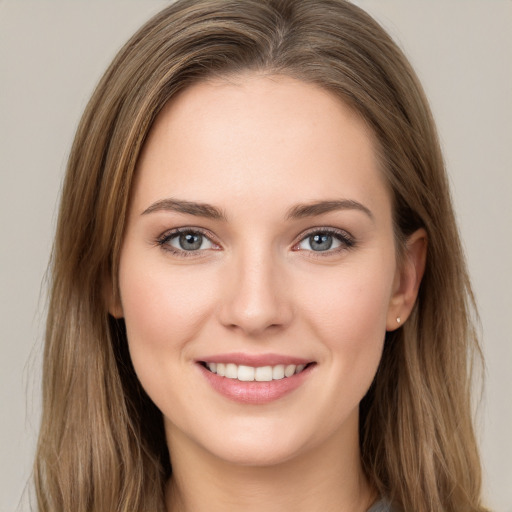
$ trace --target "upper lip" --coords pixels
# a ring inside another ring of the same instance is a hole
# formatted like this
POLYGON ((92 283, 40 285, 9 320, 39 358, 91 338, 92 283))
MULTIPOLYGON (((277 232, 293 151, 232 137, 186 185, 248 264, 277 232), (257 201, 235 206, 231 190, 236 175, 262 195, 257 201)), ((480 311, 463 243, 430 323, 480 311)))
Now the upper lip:
POLYGON ((257 367, 283 365, 293 364, 298 365, 312 363, 313 361, 299 357, 288 355, 268 353, 270 354, 257 354, 235 353, 228 353, 224 354, 218 354, 207 356, 203 358, 198 358, 196 362, 211 363, 224 363, 257 367))

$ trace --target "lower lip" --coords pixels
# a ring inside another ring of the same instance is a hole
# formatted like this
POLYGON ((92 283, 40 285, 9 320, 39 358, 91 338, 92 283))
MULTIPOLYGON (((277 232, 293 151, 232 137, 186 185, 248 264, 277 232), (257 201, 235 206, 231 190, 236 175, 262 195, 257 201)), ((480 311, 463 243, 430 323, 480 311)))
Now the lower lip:
POLYGON ((282 379, 262 382, 255 381, 247 382, 241 381, 220 376, 210 371, 201 364, 198 365, 202 373, 214 390, 229 399, 240 403, 258 405, 269 403, 277 400, 287 395, 302 385, 309 375, 314 365, 310 365, 301 372, 290 377, 286 377, 282 379))

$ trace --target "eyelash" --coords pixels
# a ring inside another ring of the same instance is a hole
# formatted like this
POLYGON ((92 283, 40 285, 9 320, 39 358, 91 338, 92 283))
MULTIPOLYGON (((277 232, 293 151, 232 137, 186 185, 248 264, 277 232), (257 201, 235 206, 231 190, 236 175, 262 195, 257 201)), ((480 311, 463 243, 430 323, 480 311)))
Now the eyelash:
POLYGON ((317 227, 309 230, 305 233, 301 234, 300 240, 293 245, 292 250, 301 251, 298 247, 300 244, 316 234, 327 235, 331 236, 340 242, 340 246, 336 248, 323 251, 306 250, 310 256, 317 257, 327 257, 354 248, 356 244, 354 237, 344 230, 328 227, 317 227))
POLYGON ((193 234, 200 235, 209 240, 214 246, 219 246, 214 240, 213 235, 209 232, 200 228, 193 227, 181 227, 183 228, 178 228, 168 231, 163 234, 156 240, 157 244, 164 250, 181 257, 197 257, 203 250, 189 251, 177 249, 169 244, 170 241, 182 234, 193 234))
MULTIPOLYGON (((356 240, 347 232, 343 230, 329 227, 313 228, 302 234, 299 240, 293 244, 292 251, 301 251, 299 245, 306 240, 316 234, 329 235, 341 243, 340 247, 323 251, 304 250, 315 257, 326 257, 347 250, 352 249, 356 244, 356 240)), ((206 249, 202 249, 188 251, 175 248, 169 244, 171 240, 182 234, 197 234, 202 236, 209 240, 215 246, 220 246, 214 240, 213 235, 209 232, 200 228, 192 227, 183 227, 168 231, 163 234, 156 240, 156 244, 164 250, 181 257, 196 257, 206 249)))

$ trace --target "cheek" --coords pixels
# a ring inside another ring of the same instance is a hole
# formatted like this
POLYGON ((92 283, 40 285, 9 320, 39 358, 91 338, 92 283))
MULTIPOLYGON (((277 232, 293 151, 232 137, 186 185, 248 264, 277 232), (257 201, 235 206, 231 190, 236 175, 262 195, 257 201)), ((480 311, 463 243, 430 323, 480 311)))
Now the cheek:
POLYGON ((213 287, 205 282, 205 277, 198 273, 187 272, 185 267, 171 271, 164 261, 154 265, 136 254, 121 261, 119 278, 122 304, 130 352, 135 369, 142 382, 146 375, 151 379, 157 376, 161 367, 162 375, 184 355, 188 342, 199 332, 207 318, 214 302, 213 287), (139 261, 146 261, 143 266, 139 261))
POLYGON ((373 260, 373 264, 342 268, 332 277, 321 293, 311 294, 305 305, 305 317, 309 319, 309 325, 318 338, 322 340, 326 350, 326 357, 330 359, 334 370, 341 376, 351 376, 350 385, 363 388, 364 393, 372 380, 380 360, 385 336, 387 315, 392 288, 395 264, 392 256, 373 260))

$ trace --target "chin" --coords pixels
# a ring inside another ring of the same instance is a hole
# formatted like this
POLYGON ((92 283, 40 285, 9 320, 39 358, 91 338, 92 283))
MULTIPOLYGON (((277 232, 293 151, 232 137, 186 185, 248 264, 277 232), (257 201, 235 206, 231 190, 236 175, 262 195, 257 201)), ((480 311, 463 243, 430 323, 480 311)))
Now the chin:
POLYGON ((212 428, 212 423, 200 425, 194 424, 192 429, 180 428, 175 425, 167 425, 167 432, 170 450, 172 459, 173 446, 180 447, 185 443, 197 450, 200 457, 211 457, 219 462, 240 466, 255 467, 275 466, 296 458, 306 451, 315 432, 304 432, 294 421, 295 428, 291 429, 279 421, 253 417, 254 418, 237 418, 238 421, 220 422, 216 428, 212 428))
POLYGON ((303 446, 292 444, 283 440, 275 439, 271 442, 268 441, 260 442, 256 439, 247 440, 243 439, 232 440, 227 446, 216 445, 210 451, 213 455, 227 463, 245 467, 266 467, 280 465, 299 456, 303 451, 303 446))

